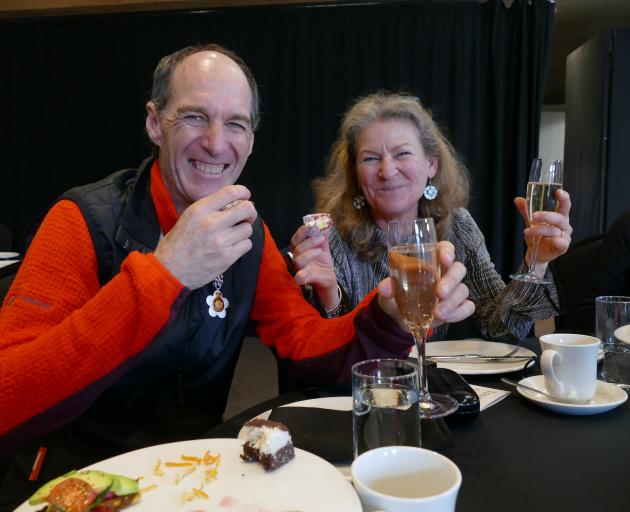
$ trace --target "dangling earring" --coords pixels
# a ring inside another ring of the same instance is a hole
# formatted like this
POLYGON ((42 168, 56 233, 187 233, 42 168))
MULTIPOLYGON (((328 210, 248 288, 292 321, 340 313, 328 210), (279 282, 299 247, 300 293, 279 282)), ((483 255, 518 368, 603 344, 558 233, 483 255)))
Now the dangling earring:
POLYGON ((437 197, 438 193, 438 188, 432 184, 431 179, 430 177, 422 195, 428 200, 433 200, 437 197))
POLYGON ((353 207, 357 210, 360 210, 364 207, 366 202, 364 197, 360 194, 358 194, 353 198, 352 203, 353 207))

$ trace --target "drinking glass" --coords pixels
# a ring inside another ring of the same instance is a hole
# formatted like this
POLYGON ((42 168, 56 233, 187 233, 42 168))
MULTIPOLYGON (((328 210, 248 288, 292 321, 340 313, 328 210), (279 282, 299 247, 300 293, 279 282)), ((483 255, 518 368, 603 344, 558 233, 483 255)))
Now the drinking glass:
POLYGON ((353 420, 353 452, 355 458, 362 453, 375 448, 406 445, 421 447, 420 424, 418 417, 418 396, 419 380, 416 366, 406 361, 395 359, 374 359, 355 363, 352 368, 353 420))
MULTIPOLYGON (((563 166, 561 160, 554 160, 548 165, 543 165, 543 161, 539 158, 533 160, 529 176, 526 194, 528 217, 531 226, 536 224, 532 217, 535 212, 540 211, 555 211, 557 207, 557 203, 556 192, 562 188, 563 178, 563 166)), ((550 284, 551 280, 539 277, 536 273, 535 269, 541 237, 536 237, 534 241, 534 250, 528 272, 524 274, 514 274, 510 275, 511 279, 528 283, 541 284, 550 284)))
POLYGON ((430 394, 428 390, 425 350, 427 334, 433 320, 435 307, 437 303, 436 287, 440 277, 440 270, 438 261, 437 238, 433 218, 419 218, 402 221, 393 221, 388 223, 388 248, 389 270, 396 302, 404 321, 410 329, 418 349, 418 367, 420 379, 419 402, 419 414, 421 418, 437 418, 453 413, 459 404, 451 397, 439 394, 430 394))
POLYGON ((604 356, 599 368, 598 379, 618 386, 626 390, 630 389, 630 297, 624 296, 599 296, 595 298, 596 321, 596 336, 601 342, 601 346, 604 352, 604 356))

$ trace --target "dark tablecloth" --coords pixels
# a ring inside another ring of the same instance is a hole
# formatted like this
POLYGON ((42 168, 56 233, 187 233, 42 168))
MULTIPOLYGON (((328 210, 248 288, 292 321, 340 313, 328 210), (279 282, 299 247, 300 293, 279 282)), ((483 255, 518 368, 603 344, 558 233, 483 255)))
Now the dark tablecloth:
MULTIPOLYGON (((586 512, 627 510, 630 506, 630 484, 628 477, 630 466, 630 406, 628 402, 609 412, 590 416, 561 415, 541 408, 514 392, 499 403, 482 412, 478 418, 467 422, 449 423, 451 437, 435 449, 455 461, 464 476, 457 503, 457 512, 536 512, 541 511, 566 512, 586 512)), ((208 433, 208 437, 236 437, 243 422, 265 411, 284 404, 324 395, 321 391, 312 390, 287 393, 252 408, 213 429, 208 433)), ((499 381, 502 375, 466 376, 469 383, 501 389, 513 389, 499 381)), ((423 423, 423 440, 426 432, 434 432, 441 427, 423 423)), ((537 340, 527 340, 526 347, 538 352, 537 340)), ((536 366, 526 371, 528 376, 539 372, 536 366)), ((516 373, 508 375, 517 380, 522 376, 516 373)))

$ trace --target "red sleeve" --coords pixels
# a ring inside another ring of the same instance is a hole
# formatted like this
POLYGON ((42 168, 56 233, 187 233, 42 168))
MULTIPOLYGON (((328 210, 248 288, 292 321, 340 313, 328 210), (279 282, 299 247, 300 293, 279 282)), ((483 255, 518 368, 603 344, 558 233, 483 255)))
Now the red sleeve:
POLYGON ((103 379, 144 348, 167 322, 180 297, 187 291, 161 264, 152 254, 131 253, 123 263, 120 273, 101 289, 98 283, 96 257, 87 226, 76 204, 70 201, 60 201, 51 210, 40 227, 0 312, 0 434, 5 433, 84 390, 86 386, 103 379))
POLYGON ((413 341, 410 335, 404 332, 377 306, 375 289, 362 300, 358 307, 346 315, 326 320, 304 299, 301 291, 287 270, 286 264, 275 244, 269 231, 265 225, 265 243, 260 268, 254 305, 251 317, 257 324, 257 332, 263 342, 275 350, 283 366, 291 366, 290 372, 308 385, 323 384, 349 380, 349 368, 354 362, 375 357, 406 357, 413 341))
POLYGON ((302 359, 318 356, 345 345, 353 339, 354 335, 353 321, 360 308, 376 294, 375 290, 361 302, 358 308, 343 316, 330 319, 323 319, 316 309, 311 306, 304 298, 300 288, 294 281, 266 225, 264 225, 265 233, 265 243, 259 272, 256 295, 251 317, 257 324, 257 332, 264 344, 274 347, 281 358, 302 359))

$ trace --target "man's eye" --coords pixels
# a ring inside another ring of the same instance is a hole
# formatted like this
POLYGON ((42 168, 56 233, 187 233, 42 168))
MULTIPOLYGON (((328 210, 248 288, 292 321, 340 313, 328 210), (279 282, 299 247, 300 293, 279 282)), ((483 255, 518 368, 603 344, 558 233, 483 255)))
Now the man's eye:
POLYGON ((183 118, 187 123, 194 125, 199 125, 205 122, 205 120, 204 116, 197 114, 187 114, 183 116, 183 118))
POLYGON ((229 128, 235 131, 243 132, 247 132, 247 127, 244 123, 235 121, 231 121, 227 123, 227 124, 229 128))

